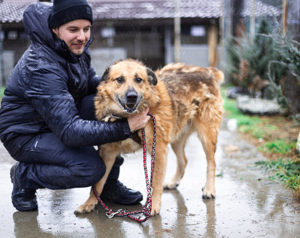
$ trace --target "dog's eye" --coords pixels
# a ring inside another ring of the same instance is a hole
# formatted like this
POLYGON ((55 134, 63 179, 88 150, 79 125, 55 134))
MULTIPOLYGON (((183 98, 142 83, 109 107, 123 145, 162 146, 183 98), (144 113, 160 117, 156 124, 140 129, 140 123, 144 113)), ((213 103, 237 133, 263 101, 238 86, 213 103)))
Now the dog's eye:
POLYGON ((138 83, 141 83, 143 80, 141 78, 137 77, 136 79, 135 77, 135 81, 138 83))
POLYGON ((125 81, 123 77, 120 77, 115 79, 118 83, 122 84, 120 83, 123 83, 125 81))

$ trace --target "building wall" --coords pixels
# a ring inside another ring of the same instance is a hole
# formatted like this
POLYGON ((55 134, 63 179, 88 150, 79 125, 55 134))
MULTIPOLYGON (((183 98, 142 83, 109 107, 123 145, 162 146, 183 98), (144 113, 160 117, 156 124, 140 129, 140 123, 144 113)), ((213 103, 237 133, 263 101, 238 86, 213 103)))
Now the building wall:
POLYGON ((126 53, 126 57, 138 59, 142 61, 150 67, 154 68, 161 67, 164 63, 164 44, 163 33, 162 28, 157 27, 145 26, 142 27, 138 26, 131 25, 127 26, 123 26, 107 27, 101 26, 97 29, 95 29, 94 36, 94 41, 90 50, 102 48, 108 49, 121 48, 125 49, 126 53), (110 31, 111 33, 107 34, 102 32, 110 31))
MULTIPOLYGON (((97 73, 102 74, 106 67, 115 61, 126 58, 134 58, 142 61, 154 70, 174 61, 173 46, 174 38, 172 25, 152 25, 150 21, 149 23, 141 26, 134 24, 130 24, 119 26, 112 26, 108 24, 94 24, 93 31, 93 42, 90 48, 90 52, 92 56, 92 63, 95 67, 97 73)), ((183 23, 181 28, 182 32, 181 37, 181 61, 191 65, 208 66, 207 32, 208 24, 201 26, 197 21, 189 24, 183 23), (200 35, 192 35, 192 31, 193 26, 203 31, 200 35)), ((10 27, 9 25, 4 28, 5 36, 3 46, 4 51, 3 58, 3 71, 0 69, 0 83, 8 80, 8 77, 12 69, 28 46, 30 42, 21 26, 10 27), (14 34, 10 35, 11 30, 14 34)))
POLYGON ((98 75, 102 75, 104 73, 105 69, 118 60, 127 58, 127 51, 125 48, 119 47, 120 48, 114 47, 110 47, 112 48, 94 48, 94 49, 90 51, 91 55, 92 63, 93 67, 98 75))
POLYGON ((2 54, 2 60, 0 60, 0 86, 3 85, 5 85, 12 71, 15 64, 14 63, 15 56, 15 52, 10 50, 4 50, 2 54))
MULTIPOLYGON (((27 48, 30 42, 29 39, 25 33, 24 30, 23 26, 21 24, 9 26, 11 25, 7 24, 2 27, 2 32, 1 33, 3 41, 2 42, 2 55, 0 55, 0 86, 5 85, 14 66, 15 66, 19 59, 27 48)), ((1 49, 0 52, 1 54, 1 49)))

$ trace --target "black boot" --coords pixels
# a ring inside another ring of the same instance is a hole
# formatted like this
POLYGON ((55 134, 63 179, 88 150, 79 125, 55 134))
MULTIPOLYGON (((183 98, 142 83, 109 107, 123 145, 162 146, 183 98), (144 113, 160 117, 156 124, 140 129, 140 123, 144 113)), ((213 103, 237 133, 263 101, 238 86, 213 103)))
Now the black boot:
POLYGON ((103 191, 101 195, 101 199, 112 202, 125 205, 133 205, 138 203, 143 200, 143 195, 138 191, 133 190, 128 188, 119 181, 118 180, 120 168, 124 160, 122 157, 118 156, 105 185, 103 191))
POLYGON ((12 197, 11 195, 13 205, 17 210, 22 211, 32 211, 37 210, 38 207, 35 192, 36 194, 36 189, 25 188, 21 188, 19 180, 16 175, 16 170, 18 166, 19 163, 17 163, 11 167, 10 173, 11 181, 13 184, 12 197))

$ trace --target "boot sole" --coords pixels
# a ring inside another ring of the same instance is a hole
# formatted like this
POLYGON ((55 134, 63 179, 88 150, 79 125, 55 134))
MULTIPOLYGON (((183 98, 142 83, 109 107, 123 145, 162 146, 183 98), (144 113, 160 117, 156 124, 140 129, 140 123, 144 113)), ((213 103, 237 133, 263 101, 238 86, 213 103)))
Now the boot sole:
POLYGON ((36 211, 38 208, 38 206, 30 207, 22 207, 17 205, 12 201, 14 207, 19 211, 36 211))
MULTIPOLYGON (((32 207, 20 206, 15 203, 13 199, 12 198, 12 203, 15 208, 19 211, 35 211, 39 208, 38 207, 37 205, 32 207)), ((14 176, 17 165, 16 163, 15 165, 13 165, 10 171, 10 176, 11 182, 13 185, 15 181, 14 180, 14 176)))

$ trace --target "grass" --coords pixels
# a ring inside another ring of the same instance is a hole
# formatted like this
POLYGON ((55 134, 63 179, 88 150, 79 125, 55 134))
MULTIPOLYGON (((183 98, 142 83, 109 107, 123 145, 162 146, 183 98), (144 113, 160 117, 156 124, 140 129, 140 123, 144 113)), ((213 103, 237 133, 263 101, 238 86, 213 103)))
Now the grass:
POLYGON ((292 150, 296 148, 296 142, 288 142, 281 139, 280 139, 268 142, 266 142, 262 147, 261 145, 258 149, 261 151, 263 151, 269 153, 274 153, 287 154, 291 152, 292 150))
POLYGON ((0 108, 1 106, 1 101, 4 94, 4 90, 5 88, 0 86, 0 108))
POLYGON ((4 94, 4 90, 5 88, 4 87, 0 87, 0 100, 2 98, 4 94))
POLYGON ((265 139, 269 136, 270 132, 270 131, 278 129, 277 128, 277 127, 273 125, 267 123, 267 121, 259 117, 255 116, 250 116, 242 114, 239 110, 236 105, 236 101, 228 98, 224 97, 224 108, 228 118, 235 118, 237 121, 238 128, 240 132, 245 133, 251 134, 254 138, 260 139, 265 139))
POLYGON ((292 159, 288 158, 291 154, 295 154, 296 140, 281 139, 281 131, 277 126, 281 127, 281 122, 274 123, 279 126, 270 123, 272 121, 265 117, 245 115, 240 112, 236 105, 236 101, 226 98, 224 88, 222 92, 224 100, 224 105, 225 115, 229 118, 234 118, 237 120, 238 130, 242 133, 259 142, 258 150, 264 153, 268 157, 277 159, 265 161, 260 161, 256 163, 257 166, 261 166, 273 172, 269 179, 275 180, 279 180, 289 188, 293 190, 296 198, 300 200, 300 160, 299 156, 292 159))
POLYGON ((271 171, 272 175, 268 178, 271 180, 277 180, 281 182, 294 191, 295 195, 296 193, 299 200, 300 196, 299 192, 300 190, 300 160, 280 159, 276 160, 264 161, 260 161, 256 162, 256 166, 258 166, 264 168, 268 171, 271 171))

